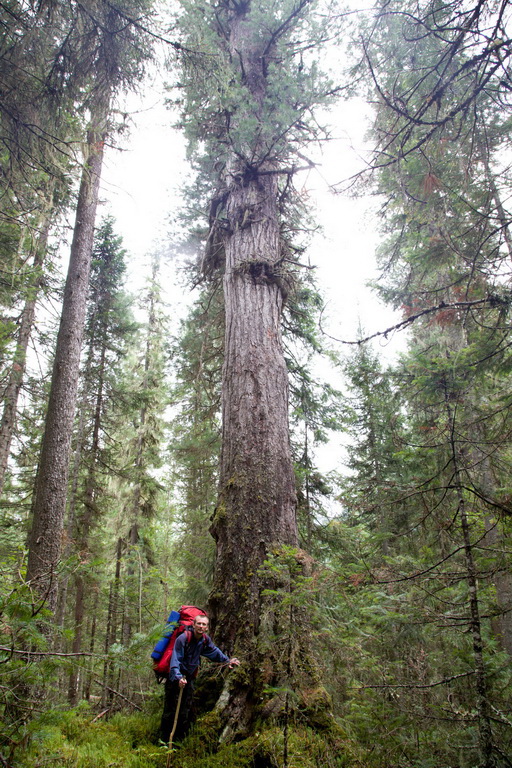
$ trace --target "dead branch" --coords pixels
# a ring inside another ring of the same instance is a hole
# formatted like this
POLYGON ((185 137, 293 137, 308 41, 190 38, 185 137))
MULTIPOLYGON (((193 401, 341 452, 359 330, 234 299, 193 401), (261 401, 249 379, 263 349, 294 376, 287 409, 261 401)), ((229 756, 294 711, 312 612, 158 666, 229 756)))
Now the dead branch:
POLYGON ((137 710, 142 711, 142 708, 133 702, 117 690, 113 689, 107 685, 106 685, 96 678, 95 677, 95 682, 101 687, 107 690, 125 701, 137 710))
POLYGON ((15 654, 23 656, 36 657, 89 657, 104 658, 104 655, 100 654, 96 654, 88 652, 72 653, 48 652, 21 650, 17 650, 4 646, 0 646, 0 650, 11 654, 15 654))
POLYGON ((402 321, 390 327, 383 331, 378 331, 361 339, 352 341, 339 339, 329 334, 322 328, 321 317, 323 310, 320 316, 319 325, 321 332, 330 339, 339 343, 347 345, 360 345, 380 336, 387 338, 389 334, 397 330, 401 330, 414 322, 419 318, 450 309, 470 309, 487 305, 491 307, 507 303, 505 299, 492 295, 490 295, 483 299, 473 301, 447 302, 441 301, 438 305, 427 308, 409 316, 402 321))
POLYGON ((395 689, 427 689, 447 684, 457 679, 467 677, 475 674, 475 670, 470 670, 470 671, 451 676, 429 684, 383 684, 375 685, 353 686, 349 687, 354 690, 379 689, 386 689, 390 688, 395 689))

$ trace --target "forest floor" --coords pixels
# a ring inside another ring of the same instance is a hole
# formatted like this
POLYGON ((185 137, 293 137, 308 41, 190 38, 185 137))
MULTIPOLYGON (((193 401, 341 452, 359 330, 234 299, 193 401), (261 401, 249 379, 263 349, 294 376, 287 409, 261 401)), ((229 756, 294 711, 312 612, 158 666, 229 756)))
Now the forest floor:
MULTIPOLYGON (((120 712, 108 719, 98 718, 97 713, 84 704, 72 710, 54 710, 31 721, 25 737, 12 755, 0 754, 0 763, 7 768, 166 768, 168 753, 166 745, 158 744, 157 736, 160 718, 154 701, 151 706, 154 711, 131 714, 120 712)), ((239 743, 219 745, 214 712, 201 718, 183 743, 175 746, 171 754, 171 768, 194 768, 199 764, 204 768, 270 768, 284 765, 288 768, 311 768, 320 765, 330 768, 343 768, 351 764, 338 750, 330 751, 328 740, 310 728, 300 727, 285 729, 276 725, 255 733, 239 743)))
POLYGON ((130 715, 119 712, 108 720, 96 719, 96 714, 87 707, 81 706, 76 709, 67 711, 54 710, 31 723, 25 749, 20 745, 11 759, 4 764, 16 768, 119 768, 163 768, 166 764, 167 751, 165 747, 155 745, 155 738, 159 717, 142 713, 130 715))

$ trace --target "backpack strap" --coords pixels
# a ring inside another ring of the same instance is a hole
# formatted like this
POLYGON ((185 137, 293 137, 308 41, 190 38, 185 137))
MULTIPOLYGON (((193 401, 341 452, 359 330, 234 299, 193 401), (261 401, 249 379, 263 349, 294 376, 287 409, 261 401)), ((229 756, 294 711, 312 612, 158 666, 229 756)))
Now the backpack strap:
MULTIPOLYGON (((192 639, 193 635, 193 631, 191 628, 184 630, 185 637, 184 660, 187 656, 187 649, 192 639)), ((211 642, 209 635, 204 634, 199 642, 200 642, 202 646, 206 643, 210 644, 211 642)), ((199 670, 200 660, 199 658, 199 662, 193 674, 194 679, 197 675, 199 670)))

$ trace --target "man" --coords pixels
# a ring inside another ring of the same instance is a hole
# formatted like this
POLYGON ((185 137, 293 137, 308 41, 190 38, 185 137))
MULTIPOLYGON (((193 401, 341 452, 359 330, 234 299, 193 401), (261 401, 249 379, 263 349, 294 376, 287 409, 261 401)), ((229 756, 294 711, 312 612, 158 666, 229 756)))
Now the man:
POLYGON ((184 738, 190 728, 191 722, 190 714, 194 688, 194 679, 200 663, 201 655, 212 661, 225 664, 231 669, 239 664, 239 660, 235 658, 228 658, 220 649, 216 647, 207 635, 209 620, 205 615, 199 615, 193 620, 192 631, 184 631, 177 637, 171 657, 169 677, 165 684, 164 709, 160 729, 160 737, 163 742, 168 743, 173 726, 180 690, 183 690, 176 729, 173 740, 178 741, 184 738))

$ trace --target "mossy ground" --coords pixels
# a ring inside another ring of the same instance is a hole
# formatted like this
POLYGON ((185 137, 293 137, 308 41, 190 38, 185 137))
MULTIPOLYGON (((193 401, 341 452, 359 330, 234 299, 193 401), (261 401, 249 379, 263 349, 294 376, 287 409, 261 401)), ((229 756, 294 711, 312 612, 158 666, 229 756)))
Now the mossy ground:
MULTIPOLYGON (((84 706, 65 712, 54 712, 31 724, 29 746, 24 749, 17 749, 12 768, 43 768, 52 766, 58 768, 166 768, 167 750, 155 744, 159 715, 120 713, 108 720, 94 720, 95 714, 84 706)), ((284 727, 267 725, 239 743, 219 745, 219 719, 214 711, 200 719, 186 740, 173 750, 171 764, 175 768, 193 768, 199 764, 204 768, 345 768, 358 764, 347 758, 347 751, 342 743, 308 728, 290 725, 285 733, 284 727)))
POLYGON ((213 751, 208 752, 208 743, 205 732, 200 728, 195 731, 179 749, 179 766, 191 768, 200 760, 202 768, 348 768, 354 764, 347 756, 346 750, 333 740, 305 727, 290 726, 286 735, 284 729, 278 726, 266 727, 260 731, 256 730, 252 735, 239 742, 219 746, 215 745, 213 751))
POLYGON ((154 736, 158 723, 155 718, 142 714, 129 715, 120 713, 108 720, 94 720, 95 714, 84 707, 64 712, 54 712, 38 720, 33 721, 30 726, 29 746, 25 750, 17 749, 13 766, 17 768, 40 768, 52 766, 56 768, 160 768, 165 765, 165 750, 154 744, 154 736))

